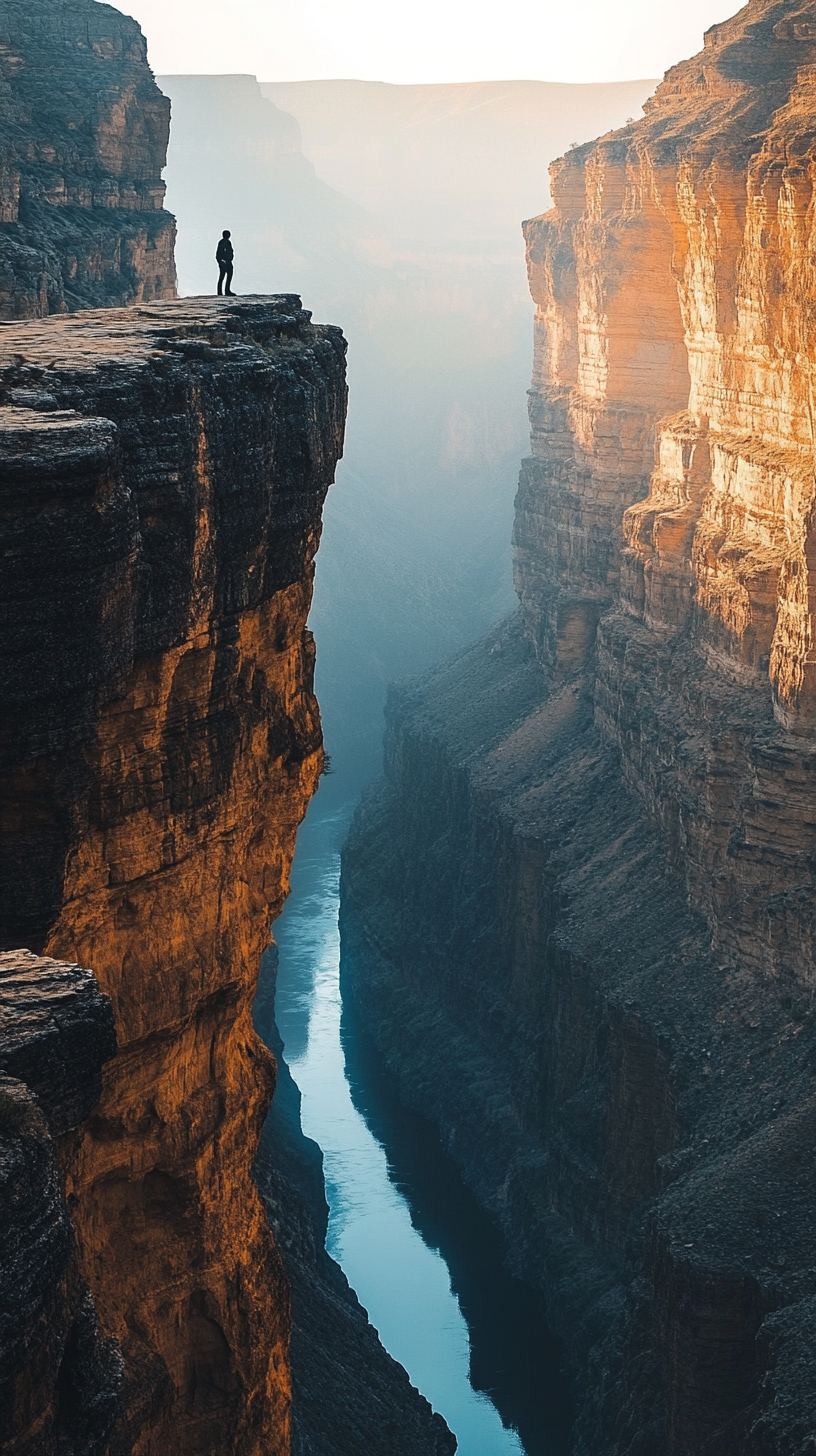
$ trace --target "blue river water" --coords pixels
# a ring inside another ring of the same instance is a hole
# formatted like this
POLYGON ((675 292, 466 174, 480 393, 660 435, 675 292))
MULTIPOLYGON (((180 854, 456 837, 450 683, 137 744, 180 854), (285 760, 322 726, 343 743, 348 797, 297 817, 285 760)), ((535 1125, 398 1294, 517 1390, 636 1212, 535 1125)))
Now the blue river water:
POLYGON ((386 1347, 457 1435, 460 1456, 563 1456, 568 1449, 568 1414, 556 1347, 546 1328, 536 1297, 502 1269, 502 1242, 468 1192, 429 1122, 402 1107, 377 1054, 343 1009, 339 989, 339 851, 348 816, 345 807, 322 810, 318 796, 300 833, 289 902, 275 929, 280 952, 276 1013, 287 1063, 301 1092, 303 1130, 322 1147, 329 1212, 328 1250, 342 1266, 386 1347))

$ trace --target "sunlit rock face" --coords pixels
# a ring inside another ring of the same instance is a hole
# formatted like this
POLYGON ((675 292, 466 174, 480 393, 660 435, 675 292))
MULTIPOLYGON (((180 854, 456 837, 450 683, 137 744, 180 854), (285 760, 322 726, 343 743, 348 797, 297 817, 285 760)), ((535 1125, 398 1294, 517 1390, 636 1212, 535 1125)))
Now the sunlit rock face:
POLYGON ((344 855, 344 983, 412 1101, 435 1117, 478 1194, 507 1232, 516 1266, 544 1291, 579 1384, 575 1450, 585 1456, 801 1456, 816 1429, 813 1328, 814 1174, 812 1156, 816 713, 813 696, 813 215, 816 6, 757 0, 708 34, 703 54, 671 70, 641 121, 570 153, 553 167, 554 211, 524 225, 537 319, 531 413, 533 452, 522 468, 514 534, 520 619, 390 698, 384 780, 361 808, 344 855))
POLYGON ((155 305, 6 327, 0 364, 3 539, 2 945, 21 945, 92 968, 113 1006, 120 1051, 105 1067, 101 1099, 90 1118, 62 1138, 60 1155, 80 1263, 105 1331, 118 1339, 126 1363, 123 1407, 110 1449, 114 1452, 284 1452, 289 1450, 288 1291, 250 1168, 274 1083, 274 1063, 252 1030, 250 1011, 260 957, 287 889, 294 837, 322 767, 320 721, 312 689, 314 650, 306 624, 323 501, 341 448, 345 411, 344 344, 338 329, 312 326, 295 296, 155 305))
POLYGON ((170 106, 156 84, 147 62, 145 41, 137 22, 94 0, 4 0, 0 18, 0 318, 28 318, 85 308, 176 297, 175 221, 163 208, 165 188, 162 178, 169 136, 170 106))
POLYGON ((553 167, 555 211, 526 225, 538 341, 532 403, 534 457, 523 470, 516 526, 516 573, 525 626, 548 669, 575 670, 595 646, 598 617, 616 607, 600 630, 597 708, 600 727, 622 750, 624 769, 664 823, 681 818, 682 859, 692 898, 710 916, 717 953, 761 972, 813 985, 808 820, 791 829, 816 730, 811 596, 814 420, 813 413, 812 266, 816 7, 754 3, 707 34, 704 53, 670 72, 638 124, 569 155, 553 167), (708 781, 652 791, 700 723, 741 693, 764 738, 735 745, 727 807, 713 804, 708 781), (633 715, 633 654, 643 635, 672 665, 671 728, 646 737, 635 723, 660 710, 666 690, 652 678, 633 715), (702 671, 704 711, 689 676, 702 671))

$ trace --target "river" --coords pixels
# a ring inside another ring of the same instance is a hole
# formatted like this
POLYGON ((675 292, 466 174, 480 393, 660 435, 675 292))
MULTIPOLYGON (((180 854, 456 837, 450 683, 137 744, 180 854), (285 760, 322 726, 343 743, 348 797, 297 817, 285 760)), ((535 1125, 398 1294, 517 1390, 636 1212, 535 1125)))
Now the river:
POLYGON ((317 796, 300 833, 292 877, 292 893, 275 930, 280 952, 276 1013, 289 1067, 301 1092, 303 1130, 322 1147, 329 1212, 328 1250, 343 1268, 386 1346, 458 1437, 460 1456, 566 1456, 568 1419, 557 1348, 544 1323, 537 1298, 502 1268, 502 1241, 468 1192, 430 1123, 400 1105, 389 1077, 373 1048, 342 1007, 339 988, 339 855, 349 811, 317 796))

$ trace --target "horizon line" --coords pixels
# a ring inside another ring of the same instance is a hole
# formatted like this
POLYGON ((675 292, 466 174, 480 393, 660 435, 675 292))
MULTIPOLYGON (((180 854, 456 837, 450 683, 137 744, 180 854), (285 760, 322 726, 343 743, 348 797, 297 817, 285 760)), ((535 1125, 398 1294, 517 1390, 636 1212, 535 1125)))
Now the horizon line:
POLYGON ((622 86, 661 82, 665 77, 633 77, 615 80, 587 81, 556 81, 532 77, 493 77, 471 78, 467 80, 400 82, 353 76, 319 77, 304 77, 284 80, 271 78, 260 79, 257 73, 240 71, 196 71, 192 72, 156 69, 153 73, 155 77, 246 79, 254 80, 260 85, 299 85, 344 84, 387 86, 396 89, 431 87, 502 84, 541 85, 569 88, 611 86, 622 86))

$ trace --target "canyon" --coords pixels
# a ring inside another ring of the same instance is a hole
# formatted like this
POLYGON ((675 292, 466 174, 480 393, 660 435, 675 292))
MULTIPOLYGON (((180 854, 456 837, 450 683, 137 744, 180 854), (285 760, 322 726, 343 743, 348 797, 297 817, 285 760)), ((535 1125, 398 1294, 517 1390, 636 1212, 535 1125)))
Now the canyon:
MULTIPOLYGON (((392 1108, 405 1107, 432 1123, 499 1232, 511 1270, 560 1336, 576 1409, 575 1456, 802 1456, 813 1448, 813 104, 816 2, 753 0, 674 69, 638 121, 571 150, 552 169, 553 211, 524 224, 530 287, 536 306, 531 455, 522 468, 514 520, 515 585, 521 609, 454 658, 389 691, 384 775, 360 805, 342 857, 342 967, 346 1042, 367 1046, 392 1108)), ((9 0, 0 22, 0 1452, 5 1456, 448 1456, 457 1448, 442 1421, 386 1352, 325 1244, 328 1211, 319 1150, 300 1131, 300 1101, 274 1028, 276 949, 268 945, 288 890, 296 833, 327 766, 315 688, 315 644, 308 624, 327 493, 345 444, 347 343, 295 293, 176 299, 173 217, 162 208, 169 113, 136 24, 95 0, 9 0)), ((387 672, 432 655, 415 623, 382 658, 414 561, 444 523, 422 582, 453 644, 478 601, 480 627, 502 603, 499 527, 508 458, 515 448, 506 367, 522 336, 517 298, 495 316, 492 353, 472 377, 461 373, 462 339, 477 338, 512 272, 494 218, 447 202, 450 246, 471 238, 490 286, 463 293, 381 167, 353 197, 350 135, 397 108, 396 132, 445 126, 482 104, 520 105, 521 91, 484 88, 360 88, 356 83, 263 88, 250 78, 169 78, 176 83, 190 157, 196 108, 216 99, 222 122, 199 179, 238 135, 233 202, 243 201, 262 161, 274 205, 302 204, 276 258, 333 281, 362 317, 378 299, 382 316, 423 296, 418 359, 448 318, 424 388, 456 384, 433 417, 426 499, 447 479, 444 504, 398 559, 399 510, 365 517, 375 489, 363 481, 336 535, 323 618, 334 616, 338 743, 365 747, 338 775, 332 803, 370 771, 373 708, 387 672), (343 680, 362 643, 365 688, 354 714, 343 680), (299 109, 320 178, 273 99, 299 109), (344 90, 349 135, 332 137, 333 86, 344 90), (356 638, 341 642, 353 590, 356 638)), ((399 339, 377 335, 366 366, 386 382, 399 339)), ((395 419, 410 420, 411 369, 394 376, 395 419)))
POLYGON ((573 1448, 581 1456, 805 1456, 816 1428, 814 1399, 813 1002, 813 690, 811 589, 813 490, 813 215, 816 6, 791 0, 755 0, 708 33, 702 53, 670 71, 638 121, 568 153, 552 167, 553 211, 524 225, 537 331, 530 405, 532 453, 520 472, 513 551, 520 611, 463 653, 389 693, 384 776, 363 798, 343 854, 341 917, 343 991, 397 1079, 403 1100, 433 1119, 477 1196, 507 1237, 512 1268, 543 1294, 578 1393, 573 1448))

